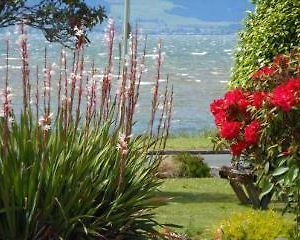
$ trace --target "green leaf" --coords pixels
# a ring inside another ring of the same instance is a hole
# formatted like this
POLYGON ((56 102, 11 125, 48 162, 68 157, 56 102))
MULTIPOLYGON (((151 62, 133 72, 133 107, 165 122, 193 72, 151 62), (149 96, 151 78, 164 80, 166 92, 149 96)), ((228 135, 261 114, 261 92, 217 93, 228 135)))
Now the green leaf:
POLYGON ((271 192, 274 186, 274 184, 269 182, 267 183, 263 186, 263 187, 262 191, 260 195, 260 199, 264 196, 271 192))
POLYGON ((287 172, 289 169, 288 167, 280 167, 278 168, 274 171, 272 175, 275 176, 279 176, 287 172))
POLYGON ((293 182, 298 176, 299 172, 299 168, 295 168, 293 171, 292 180, 293 182))
POLYGON ((271 164, 267 161, 264 167, 264 168, 266 175, 269 171, 270 165, 271 164))

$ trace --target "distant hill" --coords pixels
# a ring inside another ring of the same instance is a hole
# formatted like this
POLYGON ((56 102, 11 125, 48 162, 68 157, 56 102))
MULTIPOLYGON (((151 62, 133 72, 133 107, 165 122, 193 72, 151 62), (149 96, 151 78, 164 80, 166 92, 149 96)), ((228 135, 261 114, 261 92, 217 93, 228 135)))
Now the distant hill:
MULTIPOLYGON (((247 9, 248 10, 254 9, 249 0, 130 0, 131 4, 131 23, 138 23, 147 33, 190 34, 229 34, 237 32, 241 27, 241 20, 245 17, 247 9)), ((105 0, 108 5, 108 11, 111 16, 115 18, 118 22, 122 22, 123 6, 123 0, 105 0)))
MULTIPOLYGON (((241 27, 241 20, 245 17, 247 9, 252 11, 253 7, 249 0, 130 0, 131 4, 131 23, 133 24, 138 23, 147 33, 190 34, 229 34, 237 32, 241 27)), ((116 20, 117 28, 121 28, 121 24, 123 15, 123 6, 124 0, 85 0, 89 5, 94 6, 99 4, 104 6, 109 16, 111 16, 116 20)), ((29 3, 36 3, 40 0, 29 0, 29 3)))

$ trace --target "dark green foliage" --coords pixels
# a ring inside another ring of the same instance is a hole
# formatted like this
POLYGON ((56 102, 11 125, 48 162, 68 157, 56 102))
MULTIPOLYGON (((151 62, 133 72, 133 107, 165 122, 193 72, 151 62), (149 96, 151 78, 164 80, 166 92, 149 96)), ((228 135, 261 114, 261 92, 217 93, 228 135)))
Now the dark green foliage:
POLYGON ((273 57, 279 53, 287 53, 292 49, 300 46, 300 0, 258 0, 253 1, 256 5, 255 11, 246 16, 244 30, 241 31, 239 35, 238 49, 235 54, 235 61, 232 78, 230 85, 232 87, 240 86, 245 87, 250 79, 249 75, 262 66, 262 65, 272 61, 273 57))
POLYGON ((184 177, 200 177, 198 178, 205 177, 210 177, 210 169, 206 163, 204 161, 203 157, 199 156, 194 156, 188 153, 184 153, 179 155, 174 158, 181 163, 180 171, 180 175, 184 177))
MULTIPOLYGON (((153 231, 156 225, 151 209, 159 204, 158 198, 154 198, 159 182, 155 177, 158 161, 148 161, 144 144, 145 138, 140 137, 129 140, 124 177, 120 188, 118 188, 118 181, 120 174, 120 152, 117 148, 119 132, 112 129, 112 123, 108 122, 101 127, 88 130, 75 130, 70 126, 66 136, 58 124, 48 133, 46 142, 43 130, 35 124, 29 123, 23 118, 20 123, 13 123, 8 138, 8 149, 0 148, 0 239, 42 239, 116 239, 122 235, 122 239, 139 239, 153 231)), ((1 118, 0 135, 3 136, 3 122, 1 118)), ((1 137, 0 146, 5 145, 1 137)))
POLYGON ((102 22, 106 16, 103 6, 91 7, 86 4, 84 0, 40 0, 30 4, 28 0, 10 0, 8 1, 0 1, 0 27, 5 27, 17 24, 23 22, 32 27, 42 30, 47 40, 52 41, 59 42, 67 46, 72 46, 72 42, 76 40, 74 28, 76 25, 79 29, 86 30, 90 30, 97 24, 102 22))

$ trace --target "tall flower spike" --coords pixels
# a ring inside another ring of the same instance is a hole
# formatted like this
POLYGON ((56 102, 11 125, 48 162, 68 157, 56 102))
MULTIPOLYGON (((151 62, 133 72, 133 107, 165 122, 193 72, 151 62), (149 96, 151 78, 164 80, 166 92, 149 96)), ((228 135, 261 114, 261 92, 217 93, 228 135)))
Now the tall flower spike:
POLYGON ((25 112, 28 110, 29 100, 30 102, 29 95, 30 95, 29 92, 30 87, 29 80, 29 59, 28 46, 27 39, 28 39, 26 26, 25 26, 23 22, 20 26, 20 30, 21 34, 17 42, 19 46, 19 51, 21 56, 22 66, 22 71, 23 91, 23 102, 24 110, 25 112))

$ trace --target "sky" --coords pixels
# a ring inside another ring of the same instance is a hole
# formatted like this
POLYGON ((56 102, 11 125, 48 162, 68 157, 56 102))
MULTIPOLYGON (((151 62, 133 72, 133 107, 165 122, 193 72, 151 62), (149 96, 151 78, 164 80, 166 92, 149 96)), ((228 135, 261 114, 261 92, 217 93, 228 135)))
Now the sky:
MULTIPOLYGON (((145 8, 148 6, 155 9, 161 8, 161 11, 165 14, 171 14, 188 18, 195 18, 204 21, 241 21, 245 15, 245 11, 250 10, 253 8, 249 0, 131 0, 131 4, 133 8, 138 5, 145 8)), ((121 0, 107 0, 98 2, 103 3, 107 8, 119 6, 125 1, 121 0)), ((91 0, 85 0, 90 3, 95 3, 95 1, 91 0)), ((132 12, 133 15, 140 15, 136 12, 132 12)), ((155 17, 160 17, 158 16, 152 16, 155 17)))
MULTIPOLYGON (((154 15, 150 16, 153 18, 166 17, 163 15, 172 15, 181 16, 185 18, 189 18, 198 19, 202 21, 240 21, 245 15, 246 10, 252 9, 252 5, 249 0, 130 0, 133 10, 138 9, 145 8, 139 12, 132 11, 133 17, 137 16, 146 15, 150 15, 146 13, 153 13, 152 9, 156 9, 155 13, 164 13, 161 15, 154 15)), ((119 13, 114 11, 118 5, 121 10, 120 4, 121 6, 125 0, 83 0, 87 3, 92 6, 99 5, 97 4, 104 5, 109 13, 119 15, 119 13)), ((41 0, 28 0, 29 3, 37 3, 41 0)))
MULTIPOLYGON (((165 29, 171 29, 187 28, 191 27, 199 29, 206 29, 210 27, 229 28, 234 28, 236 24, 240 24, 242 20, 246 15, 246 11, 253 9, 253 7, 249 0, 130 0, 131 4, 131 21, 141 23, 145 29, 154 29, 158 28, 165 29)), ((109 15, 122 22, 123 10, 123 4, 124 0, 107 0, 98 2, 104 4, 109 15)), ((95 3, 95 1, 89 0, 85 0, 91 3, 95 3)))
MULTIPOLYGON (((246 11, 253 9, 253 7, 249 0, 130 0, 131 4, 131 23, 137 23, 145 29, 152 31, 182 31, 178 29, 184 29, 193 28, 192 31, 197 31, 200 29, 216 28, 221 29, 230 29, 237 30, 237 25, 241 25, 242 20, 246 15, 246 11)), ((122 22, 123 14, 123 6, 124 0, 83 0, 91 6, 101 5, 105 7, 107 14, 116 20, 117 24, 122 22)), ((28 0, 29 3, 36 3, 41 0, 28 0)))

